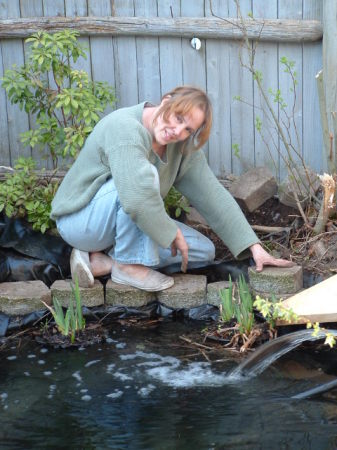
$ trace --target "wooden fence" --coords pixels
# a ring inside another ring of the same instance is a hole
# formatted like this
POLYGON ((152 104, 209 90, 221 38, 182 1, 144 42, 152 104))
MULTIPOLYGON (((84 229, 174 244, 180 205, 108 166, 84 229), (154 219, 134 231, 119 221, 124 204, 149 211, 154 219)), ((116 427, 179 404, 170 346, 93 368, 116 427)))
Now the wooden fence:
MULTIPOLYGON (((86 70, 94 80, 105 80, 115 87, 118 107, 128 106, 144 100, 159 102, 161 95, 177 85, 190 84, 199 86, 207 91, 212 101, 214 110, 214 124, 209 143, 205 148, 209 163, 216 175, 221 177, 226 173, 241 173, 250 167, 263 165, 271 168, 279 176, 283 177, 285 171, 277 149, 282 149, 276 132, 268 125, 267 120, 260 108, 262 103, 256 84, 248 70, 243 68, 239 58, 240 45, 238 29, 222 19, 238 17, 234 0, 212 0, 213 15, 207 0, 0 0, 0 75, 14 64, 24 64, 27 50, 23 39, 38 29, 54 30, 69 27, 81 31, 80 39, 87 48, 88 59, 77 62, 77 67, 86 70), (269 144, 273 141, 277 146, 270 151, 255 126, 257 117, 261 118, 263 131, 269 144), (192 36, 201 39, 201 47, 198 51, 190 45, 192 36), (234 96, 240 96, 245 102, 234 101, 234 96), (277 169, 273 169, 272 157, 277 162, 277 169)), ((241 0, 241 9, 245 17, 251 12, 255 18, 263 20, 264 24, 256 54, 256 65, 262 73, 264 86, 275 91, 280 90, 290 114, 294 114, 299 143, 299 150, 309 166, 319 172, 324 168, 319 107, 315 76, 322 67, 322 0, 241 0), (279 62, 282 55, 295 62, 298 81, 296 90, 297 102, 294 110, 290 109, 292 102, 291 79, 279 62)), ((22 147, 19 135, 33 125, 32 120, 16 106, 11 105, 1 87, 0 92, 0 165, 11 165, 19 155, 31 155, 31 149, 22 147)), ((258 24, 247 27, 252 38, 261 29, 258 24)), ((276 115, 280 112, 275 104, 276 115)), ((33 151, 34 158, 39 154, 33 151)))

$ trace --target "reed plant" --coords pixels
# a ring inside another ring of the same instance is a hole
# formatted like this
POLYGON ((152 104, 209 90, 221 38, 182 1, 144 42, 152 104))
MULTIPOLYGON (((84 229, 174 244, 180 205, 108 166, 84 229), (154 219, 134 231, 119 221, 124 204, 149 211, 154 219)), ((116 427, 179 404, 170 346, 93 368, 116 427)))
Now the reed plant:
POLYGON ((253 302, 248 285, 242 275, 240 275, 238 283, 238 293, 236 299, 235 290, 231 278, 229 278, 229 288, 220 289, 220 297, 222 301, 220 310, 221 312, 221 320, 228 322, 235 317, 240 334, 248 336, 251 332, 254 326, 253 302))
POLYGON ((59 301, 55 298, 53 302, 54 307, 52 307, 43 302, 48 309, 51 313, 55 321, 56 326, 58 330, 62 335, 70 337, 71 343, 74 343, 76 335, 78 332, 85 329, 85 320, 83 316, 82 309, 80 293, 78 281, 76 278, 75 283, 75 287, 71 284, 72 290, 72 297, 70 298, 69 305, 65 312, 64 312, 62 307, 59 301))

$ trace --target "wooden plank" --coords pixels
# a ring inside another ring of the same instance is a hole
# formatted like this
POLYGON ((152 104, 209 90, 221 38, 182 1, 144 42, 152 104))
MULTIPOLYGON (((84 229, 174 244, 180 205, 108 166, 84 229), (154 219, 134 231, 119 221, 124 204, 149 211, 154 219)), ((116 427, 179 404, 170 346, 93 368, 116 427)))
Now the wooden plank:
POLYGON ((334 156, 335 166, 337 163, 337 112, 336 113, 337 105, 337 56, 337 3, 333 0, 325 0, 323 10, 323 22, 324 26, 323 47, 323 74, 325 86, 325 94, 327 106, 327 110, 329 130, 334 136, 334 156), (335 120, 332 118, 334 113, 335 120))
MULTIPOLYGON (((303 104, 303 93, 302 66, 303 62, 302 53, 302 45, 293 43, 279 43, 279 59, 285 56, 290 61, 295 61, 295 67, 294 69, 297 73, 297 77, 298 83, 296 87, 296 104, 293 111, 293 101, 294 95, 292 81, 288 73, 285 73, 285 67, 279 61, 279 88, 284 101, 288 105, 285 109, 289 117, 294 117, 293 124, 289 131, 289 140, 300 155, 303 156, 303 124, 302 120, 303 104)), ((302 0, 282 0, 279 4, 279 9, 278 14, 280 19, 296 19, 300 20, 302 17, 302 0)), ((289 174, 285 165, 281 159, 280 168, 280 178, 281 180, 289 174)), ((300 158, 292 150, 292 159, 301 166, 300 158)), ((284 157, 288 158, 284 145, 280 142, 280 150, 284 157)), ((279 109, 279 120, 287 120, 284 114, 279 109)))
MULTIPOLYGON (((326 280, 298 293, 282 302, 282 305, 290 309, 300 317, 296 323, 305 323, 309 321, 312 323, 337 322, 337 305, 336 301, 337 295, 337 275, 334 275, 326 280)), ((285 325, 285 323, 281 323, 277 325, 285 325)))
MULTIPOLYGON (((135 37, 116 37, 114 40, 115 68, 115 81, 116 87, 117 107, 131 106, 138 103, 137 63, 136 42, 135 37)), ((134 16, 134 7, 133 0, 115 0, 114 4, 116 16, 134 16)))
MULTIPOLYGON (((43 17, 43 7, 42 0, 20 0, 21 17, 43 17)), ((31 152, 32 156, 37 162, 39 167, 52 167, 51 159, 49 162, 41 158, 41 152, 37 149, 31 148, 31 152)), ((36 119, 35 115, 29 114, 28 118, 29 122, 29 129, 33 129, 36 128, 36 122, 35 124, 36 119)), ((29 51, 30 46, 31 45, 24 43, 24 48, 25 62, 27 62, 29 51)))
MULTIPOLYGON (((231 123, 232 145, 238 146, 239 153, 238 157, 232 149, 232 172, 240 174, 254 166, 254 115, 253 108, 249 105, 253 105, 253 81, 251 73, 241 65, 245 64, 248 56, 247 52, 239 43, 232 41, 230 44, 230 88, 231 98, 237 95, 247 103, 236 101, 231 101, 231 123)), ((241 7, 241 11, 244 19, 252 10, 252 5, 250 0, 242 0, 240 3, 241 7)), ((230 17, 236 17, 237 13, 235 5, 231 2, 229 5, 229 13, 230 17)))
MULTIPOLYGON (((238 27, 237 18, 227 22, 211 17, 207 18, 191 17, 164 18, 152 17, 81 17, 73 18, 55 17, 16 19, 0 19, 0 37, 24 37, 41 30, 52 32, 70 28, 76 30, 81 34, 88 35, 147 36, 153 36, 182 37, 189 38, 197 32, 198 36, 203 38, 240 40, 243 36, 238 27)), ((258 38, 262 41, 298 42, 322 40, 322 26, 320 21, 314 20, 307 21, 299 20, 289 20, 269 19, 264 21, 258 20, 254 21, 248 20, 246 24, 249 38, 258 38), (261 34, 261 25, 264 26, 261 34)), ((47 7, 48 16, 54 16, 58 9, 52 6, 47 7)), ((193 4, 183 2, 183 9, 189 9, 193 7, 193 13, 196 14, 193 4)))
MULTIPOLYGON (((8 125, 7 116, 7 99, 6 94, 4 89, 0 89, 0 112, 1 110, 0 119, 0 165, 9 166, 11 163, 9 141, 8 125)), ((2 43, 0 40, 0 79, 4 73, 2 51, 2 43)))
POLYGON ((52 16, 58 16, 63 17, 65 14, 64 0, 43 0, 43 7, 44 15, 45 17, 52 16))
MULTIPOLYGON (((20 140, 20 133, 28 130, 29 126, 28 117, 26 113, 20 110, 19 105, 12 105, 8 99, 6 100, 7 114, 8 138, 10 159, 9 157, 9 164, 13 165, 15 160, 20 156, 30 156, 30 148, 24 148, 20 140)), ((1 48, 3 69, 1 70, 11 69, 14 63, 15 64, 20 67, 24 62, 24 58, 23 45, 21 39, 5 40, 1 42, 1 48)), ((20 9, 19 0, 3 0, 1 6, 0 13, 6 17, 20 17, 20 9)), ((5 157, 7 153, 5 149, 5 157)))
MULTIPOLYGON (((87 1, 85 0, 65 0, 65 13, 67 17, 74 17, 87 16, 88 12, 87 1)), ((89 41, 89 37, 79 37, 78 42, 86 48, 87 59, 81 57, 75 62, 77 63, 72 63, 72 67, 78 70, 83 70, 88 73, 91 78, 91 66, 89 45, 90 45, 89 41)))
MULTIPOLYGON (((159 41, 157 37, 136 37, 137 60, 138 78, 139 101, 149 100, 156 103, 160 102, 161 95, 160 80, 159 57, 159 41)), ((152 17, 157 16, 157 5, 156 0, 135 0, 135 15, 141 20, 146 17, 152 17)))
MULTIPOLYGON (((225 173, 230 173, 232 160, 231 153, 231 128, 230 105, 232 101, 230 90, 230 47, 229 42, 212 40, 207 40, 206 45, 207 92, 212 102, 213 108, 213 126, 209 141, 208 161, 211 168, 216 176, 224 178, 225 173)), ((212 2, 212 11, 220 17, 228 18, 228 1, 217 0, 212 2)), ((206 8, 206 15, 212 15, 210 8, 206 8)))
MULTIPOLYGON (((272 118, 270 113, 258 87, 256 82, 254 82, 254 115, 255 165, 267 167, 274 175, 278 180, 279 176, 279 147, 278 134, 274 123, 270 120, 272 118), (260 133, 256 125, 260 118, 262 123, 261 128, 260 133)), ((272 89, 275 93, 278 86, 278 49, 276 43, 256 42, 257 47, 255 61, 255 67, 262 73, 262 85, 269 99, 268 89, 272 89)), ((263 0, 254 0, 253 5, 253 18, 272 19, 277 18, 277 13, 278 9, 277 0, 269 0, 267 3, 263 0)), ((274 103, 271 99, 271 105, 274 106, 274 103)), ((277 107, 275 113, 277 114, 277 107)))
MULTIPOLYGON (((206 42, 202 39, 198 29, 196 29, 186 38, 182 38, 182 53, 183 75, 183 84, 193 85, 206 91, 207 86, 206 79, 206 42), (201 39, 201 47, 198 51, 191 46, 191 37, 196 37, 201 39)), ((181 2, 181 15, 185 17, 188 22, 191 20, 191 16, 200 16, 202 21, 207 19, 203 17, 204 15, 204 0, 198 0, 193 2, 181 2)), ((205 154, 208 160, 209 145, 207 142, 203 148, 205 154)))
MULTIPOLYGON (((160 69, 161 95, 163 95, 179 85, 183 84, 182 52, 182 43, 181 38, 161 37, 159 41, 160 69)), ((160 0, 158 3, 158 15, 161 17, 175 17, 180 16, 181 12, 180 7, 180 0, 160 0)))
MULTIPOLYGON (((103 36, 101 37, 90 37, 91 60, 92 68, 92 79, 98 81, 104 81, 110 84, 115 89, 114 59, 114 53, 112 37, 110 36, 103 36)), ((93 15, 108 16, 112 14, 111 4, 110 0, 105 0, 98 2, 95 0, 88 0, 89 16, 93 15)), ((108 106, 103 114, 103 115, 111 111, 112 107, 108 106)))
MULTIPOLYGON (((319 119, 320 115, 318 93, 315 77, 322 67, 322 42, 309 43, 303 43, 303 93, 306 93, 303 96, 303 156, 307 165, 311 168, 318 172, 322 172, 327 170, 324 148, 323 144, 322 125, 319 119)), ((317 0, 304 0, 303 5, 303 19, 321 19, 322 15, 322 2, 317 0)))

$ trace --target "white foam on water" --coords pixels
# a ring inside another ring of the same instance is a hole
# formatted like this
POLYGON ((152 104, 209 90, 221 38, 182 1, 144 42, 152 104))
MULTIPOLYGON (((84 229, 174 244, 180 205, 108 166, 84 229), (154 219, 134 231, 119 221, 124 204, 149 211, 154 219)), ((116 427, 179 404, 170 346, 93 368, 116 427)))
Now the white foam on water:
POLYGON ((40 351, 40 353, 47 353, 48 351, 48 349, 46 348, 41 348, 40 351))
POLYGON ((130 376, 120 372, 116 372, 112 375, 116 378, 121 380, 122 381, 132 380, 133 378, 130 376))
POLYGON ((47 397, 48 399, 52 399, 54 395, 54 393, 56 389, 56 385, 50 385, 49 388, 49 393, 47 397))
POLYGON ((101 361, 99 358, 98 360, 94 360, 90 361, 87 363, 86 363, 84 367, 89 367, 95 364, 100 362, 101 361))
POLYGON ((121 343, 117 343, 115 347, 118 349, 122 349, 125 348, 127 344, 123 342, 119 342, 121 343))
POLYGON ((85 393, 88 392, 88 389, 81 389, 80 391, 81 393, 85 393))
POLYGON ((3 401, 8 398, 8 394, 4 392, 5 393, 1 393, 0 395, 0 399, 3 401))
POLYGON ((190 364, 184 369, 177 370, 176 367, 168 365, 149 369, 146 371, 149 376, 160 381, 165 384, 174 387, 181 388, 197 386, 217 386, 225 384, 228 380, 226 374, 217 374, 212 371, 209 363, 201 362, 195 362, 190 364))
POLYGON ((29 377, 30 376, 30 372, 26 371, 24 373, 25 376, 29 377))
POLYGON ((108 373, 112 373, 112 371, 115 367, 115 364, 113 363, 109 364, 108 365, 106 371, 108 373))
POLYGON ((8 356, 7 359, 8 360, 10 361, 18 359, 17 358, 17 356, 15 355, 10 355, 12 356, 8 356))
POLYGON ((80 347, 79 346, 78 351, 84 351, 85 349, 85 347, 80 347))
POLYGON ((28 353, 27 358, 31 359, 36 358, 36 355, 34 354, 29 354, 28 353))
POLYGON ((109 344, 116 343, 119 341, 113 339, 109 337, 107 337, 105 342, 109 344))
POLYGON ((147 397, 156 387, 152 384, 148 384, 148 385, 139 389, 137 393, 142 397, 147 397))
POLYGON ((153 361, 147 362, 137 363, 137 366, 147 365, 154 366, 152 365, 157 365, 162 363, 166 363, 172 365, 176 366, 175 367, 179 366, 180 362, 177 358, 169 356, 162 356, 158 354, 154 353, 148 353, 140 351, 138 351, 133 354, 124 355, 120 355, 120 359, 125 361, 140 358, 153 361))
POLYGON ((80 374, 80 371, 77 371, 72 374, 72 375, 75 379, 81 383, 82 382, 82 378, 80 374))
POLYGON ((45 376, 49 376, 52 375, 52 371, 44 371, 43 373, 45 376))
POLYGON ((81 398, 81 400, 85 401, 89 401, 93 398, 89 395, 83 395, 81 398))
POLYGON ((119 390, 115 390, 113 393, 107 394, 107 397, 110 398, 114 399, 117 398, 121 397, 123 395, 123 391, 119 390))
POLYGON ((38 364, 40 365, 44 365, 45 363, 45 361, 43 360, 38 360, 38 364))

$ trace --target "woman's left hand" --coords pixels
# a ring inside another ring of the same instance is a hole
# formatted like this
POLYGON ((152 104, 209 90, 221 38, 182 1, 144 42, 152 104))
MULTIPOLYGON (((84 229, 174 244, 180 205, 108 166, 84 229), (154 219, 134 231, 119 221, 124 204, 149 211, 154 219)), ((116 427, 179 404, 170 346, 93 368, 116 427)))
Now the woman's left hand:
POLYGON ((250 247, 251 253, 256 265, 256 271, 261 272, 264 266, 288 267, 292 267, 296 264, 294 262, 283 259, 276 258, 271 255, 266 251, 262 248, 261 244, 255 244, 250 247))

